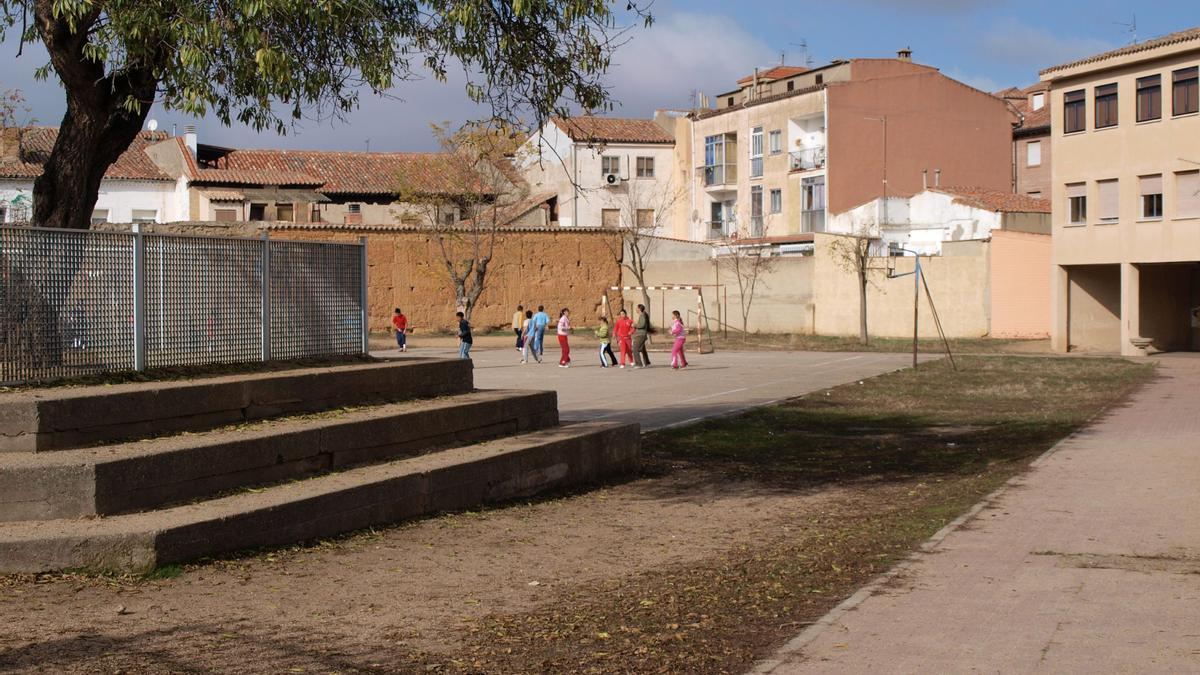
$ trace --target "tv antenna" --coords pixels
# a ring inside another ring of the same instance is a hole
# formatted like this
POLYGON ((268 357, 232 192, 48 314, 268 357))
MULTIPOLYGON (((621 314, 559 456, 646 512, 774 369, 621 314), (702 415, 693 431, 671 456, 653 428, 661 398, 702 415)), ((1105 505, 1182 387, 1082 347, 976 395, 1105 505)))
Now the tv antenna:
POLYGON ((1131 35, 1131 44, 1135 44, 1138 43, 1136 14, 1133 14, 1130 23, 1120 22, 1113 22, 1117 25, 1125 27, 1126 31, 1131 35))
POLYGON ((801 39, 800 42, 788 44, 791 46, 799 48, 802 54, 802 62, 805 68, 811 68, 813 64, 812 56, 806 39, 801 39))

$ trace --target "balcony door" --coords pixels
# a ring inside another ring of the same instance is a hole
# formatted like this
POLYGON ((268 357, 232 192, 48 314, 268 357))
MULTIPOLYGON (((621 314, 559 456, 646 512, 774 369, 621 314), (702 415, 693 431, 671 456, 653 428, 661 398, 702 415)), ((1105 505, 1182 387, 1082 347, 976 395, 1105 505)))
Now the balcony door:
POLYGON ((801 232, 824 232, 824 228, 826 201, 824 176, 803 178, 801 188, 801 232))

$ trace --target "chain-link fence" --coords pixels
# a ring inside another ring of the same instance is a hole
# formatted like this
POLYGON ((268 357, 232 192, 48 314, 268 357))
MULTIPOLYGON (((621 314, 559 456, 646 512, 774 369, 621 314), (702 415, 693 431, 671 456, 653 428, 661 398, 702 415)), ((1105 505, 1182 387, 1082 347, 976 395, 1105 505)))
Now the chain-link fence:
POLYGON ((114 371, 361 353, 365 351, 365 245, 167 235, 0 227, 0 385, 44 381, 114 371))

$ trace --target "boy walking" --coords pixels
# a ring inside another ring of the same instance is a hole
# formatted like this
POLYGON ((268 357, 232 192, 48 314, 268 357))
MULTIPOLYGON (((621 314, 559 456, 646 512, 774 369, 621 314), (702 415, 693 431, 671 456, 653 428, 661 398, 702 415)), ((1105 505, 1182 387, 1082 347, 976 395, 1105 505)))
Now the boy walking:
POLYGON ((521 353, 524 342, 522 334, 523 330, 523 324, 525 317, 525 313, 523 305, 518 305, 512 319, 512 327, 516 336, 516 350, 521 353))
POLYGON ((455 314, 458 321, 458 337, 460 342, 459 355, 461 359, 470 359, 469 353, 473 342, 470 323, 465 319, 464 313, 460 311, 455 314))
POLYGON ((540 357, 544 355, 544 336, 550 320, 548 315, 544 310, 544 306, 539 305, 538 310, 533 316, 534 338, 534 349, 540 357))
POLYGON ((396 307, 392 319, 392 324, 395 330, 398 349, 402 352, 406 352, 406 333, 408 320, 406 316, 402 313, 401 308, 396 307))

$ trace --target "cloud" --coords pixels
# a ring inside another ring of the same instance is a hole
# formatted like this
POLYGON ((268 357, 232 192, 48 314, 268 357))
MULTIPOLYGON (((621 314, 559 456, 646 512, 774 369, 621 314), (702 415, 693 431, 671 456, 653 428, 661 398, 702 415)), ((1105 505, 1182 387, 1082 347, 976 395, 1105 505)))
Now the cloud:
POLYGON ((965 73, 956 67, 945 71, 946 75, 967 85, 983 91, 991 93, 996 92, 1011 86, 1024 86, 1025 83, 1018 83, 1002 84, 990 77, 982 75, 965 73))
POLYGON ((1113 45, 1105 41, 1092 38, 1055 34, 1044 28, 1026 25, 1014 19, 1004 19, 981 36, 977 43, 983 54, 989 58, 1009 65, 1029 68, 1035 71, 1112 49, 1113 45))

